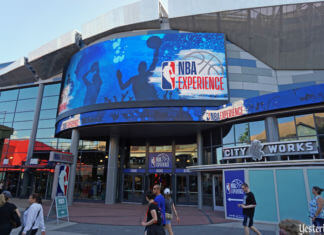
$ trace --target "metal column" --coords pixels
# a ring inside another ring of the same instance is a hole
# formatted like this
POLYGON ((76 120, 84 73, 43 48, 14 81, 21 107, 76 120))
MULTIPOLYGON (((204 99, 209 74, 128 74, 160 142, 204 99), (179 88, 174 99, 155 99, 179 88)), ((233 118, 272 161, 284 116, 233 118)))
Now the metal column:
POLYGON ((72 153, 73 157, 73 164, 71 165, 70 172, 68 190, 68 205, 72 205, 73 201, 74 189, 75 185, 76 169, 78 156, 79 138, 79 130, 77 129, 73 129, 72 131, 72 135, 70 151, 72 153))
MULTIPOLYGON (((34 146, 37 133, 39 119, 42 102, 43 95, 44 89, 44 84, 40 83, 38 88, 38 92, 33 122, 31 134, 29 140, 29 142, 27 154, 26 161, 25 165, 27 166, 30 165, 30 162, 33 155, 34 146)), ((23 197, 28 196, 27 193, 28 186, 30 182, 30 174, 28 168, 24 173, 23 181, 23 185, 21 193, 22 198, 23 197)))
MULTIPOLYGON (((198 152, 198 160, 197 158, 198 165, 202 165, 203 163, 203 139, 201 131, 200 130, 197 134, 197 138, 198 152)), ((197 173, 198 189, 198 208, 201 209, 202 209, 203 199, 202 180, 202 177, 201 172, 199 172, 197 173)))
MULTIPOLYGON (((278 125, 276 117, 270 116, 268 117, 266 117, 265 120, 266 136, 268 142, 275 142, 279 141, 279 132, 278 125)), ((280 156, 276 156, 272 158, 275 160, 279 160, 280 158, 280 156)))
POLYGON ((109 146, 109 152, 108 163, 107 172, 106 187, 106 191, 105 204, 112 204, 116 203, 117 182, 118 170, 118 164, 119 144, 119 138, 115 136, 110 137, 109 146))

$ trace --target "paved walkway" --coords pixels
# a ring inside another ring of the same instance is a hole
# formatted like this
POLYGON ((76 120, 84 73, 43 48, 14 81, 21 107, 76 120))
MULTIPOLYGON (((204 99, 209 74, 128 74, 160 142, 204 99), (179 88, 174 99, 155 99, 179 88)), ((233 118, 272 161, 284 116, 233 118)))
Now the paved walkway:
MULTIPOLYGON (((106 205, 102 203, 97 203, 75 202, 69 209, 70 221, 80 223, 111 225, 139 225, 144 218, 147 209, 147 205, 122 203, 111 205, 106 205)), ((224 212, 215 212, 208 208, 202 210, 198 210, 197 207, 189 206, 177 206, 177 210, 180 217, 180 225, 184 226, 189 225, 203 225, 232 222, 231 221, 224 219, 224 212)), ((22 212, 28 205, 28 201, 25 199, 12 199, 11 202, 15 203, 22 212)), ((45 217, 47 215, 50 207, 51 201, 44 201, 43 204, 45 217)), ((172 224, 177 225, 175 217, 172 224)), ((52 218, 55 216, 53 209, 52 218)))
MULTIPOLYGON (((140 226, 126 226, 104 225, 79 223, 69 222, 63 222, 57 225, 56 221, 52 221, 46 222, 46 235, 108 235, 143 235, 144 228, 140 226)), ((179 235, 195 235, 199 234, 204 235, 244 235, 241 223, 239 222, 234 222, 230 223, 224 223, 208 225, 182 226, 176 226, 173 228, 174 234, 179 235)), ((274 235, 278 234, 277 226, 273 225, 257 224, 255 226, 261 231, 262 235, 274 235)), ((19 229, 15 229, 10 235, 18 235, 19 229)), ((37 235, 41 235, 39 231, 37 235)))
MULTIPOLYGON (((139 225, 145 214, 147 207, 146 205, 121 203, 113 205, 107 205, 100 203, 94 203, 76 202, 69 208, 70 218, 70 222, 64 221, 60 221, 58 225, 53 215, 46 223, 46 235, 104 235, 108 234, 117 235, 126 235, 143 234, 144 228, 139 225)), ((222 235, 244 235, 241 222, 225 220, 223 212, 215 212, 210 209, 199 210, 195 207, 187 206, 177 206, 178 213, 180 214, 181 222, 179 226, 173 221, 175 235, 194 235, 198 234, 209 235, 219 234, 222 235)), ((278 234, 278 225, 256 224, 256 227, 261 230, 263 235, 274 235, 278 234)), ((12 199, 11 202, 15 203, 22 212, 28 205, 27 199, 12 199)), ((46 216, 52 201, 44 201, 43 205, 46 216)), ((17 235, 21 228, 13 230, 12 235, 17 235)))

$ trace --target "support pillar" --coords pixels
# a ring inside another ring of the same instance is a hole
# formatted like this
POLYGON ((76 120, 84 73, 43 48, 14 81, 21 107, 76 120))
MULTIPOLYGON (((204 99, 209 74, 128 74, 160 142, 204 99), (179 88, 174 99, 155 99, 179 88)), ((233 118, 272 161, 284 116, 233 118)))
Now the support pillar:
POLYGON ((266 133, 267 135, 266 137, 268 142, 274 142, 279 141, 279 131, 276 117, 270 116, 271 117, 266 117, 265 122, 266 133))
MULTIPOLYGON (((203 163, 203 139, 201 131, 200 130, 197 134, 197 142, 198 152, 197 157, 198 157, 197 161, 198 165, 202 165, 203 163)), ((197 173, 198 191, 198 209, 202 209, 203 202, 203 198, 202 181, 202 177, 201 172, 199 172, 197 173)))
MULTIPOLYGON (((277 142, 280 140, 279 136, 279 132, 278 125, 276 117, 272 116, 270 116, 265 118, 265 125, 267 142, 277 142)), ((275 156, 271 158, 274 160, 280 160, 280 156, 275 156)))
POLYGON ((106 187, 106 191, 105 204, 115 204, 116 202, 117 183, 118 169, 118 164, 119 144, 119 138, 115 136, 111 136, 113 137, 110 137, 109 146, 109 152, 108 163, 107 172, 106 187))
MULTIPOLYGON (((39 119, 42 102, 43 95, 44 89, 44 84, 40 83, 38 88, 38 92, 35 110, 34 113, 33 123, 32 128, 31 135, 30 135, 28 147, 26 160, 25 164, 26 166, 30 165, 30 162, 33 155, 34 146, 37 133, 39 119)), ((23 183, 21 192, 20 196, 25 197, 26 197, 33 192, 28 192, 28 185, 30 185, 30 180, 31 178, 29 169, 27 168, 24 173, 23 179, 23 183)))
POLYGON ((73 201, 74 191, 75 185, 76 169, 78 156, 79 138, 79 130, 77 129, 73 129, 72 132, 71 144, 70 151, 72 153, 73 157, 73 164, 71 165, 70 172, 68 190, 68 205, 72 205, 73 201))

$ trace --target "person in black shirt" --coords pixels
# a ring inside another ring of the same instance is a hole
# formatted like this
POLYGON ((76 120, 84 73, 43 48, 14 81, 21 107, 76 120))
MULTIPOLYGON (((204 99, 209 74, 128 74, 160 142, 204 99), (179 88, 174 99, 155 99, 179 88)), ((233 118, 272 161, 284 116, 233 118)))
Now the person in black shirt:
POLYGON ((17 208, 14 204, 8 202, 9 198, 11 198, 12 197, 10 192, 8 191, 3 191, 0 195, 0 234, 3 235, 9 235, 13 227, 12 228, 12 221, 16 223, 16 225, 20 225, 20 214, 17 208))
POLYGON ((242 208, 243 208, 243 216, 244 218, 243 223, 245 235, 249 235, 249 228, 256 233, 256 234, 261 235, 260 231, 255 227, 253 225, 253 219, 256 205, 256 201, 253 193, 251 192, 250 191, 248 184, 244 183, 242 184, 242 188, 245 193, 244 200, 244 202, 245 203, 237 205, 242 208), (247 225, 248 222, 248 227, 247 225), (248 221, 249 219, 249 223, 248 221))
POLYGON ((145 226, 145 235, 165 235, 165 232, 162 226, 161 219, 161 213, 158 206, 156 202, 154 202, 155 195, 150 191, 146 194, 146 200, 147 200, 149 204, 148 209, 146 215, 146 222, 144 221, 140 224, 143 226, 145 226))

